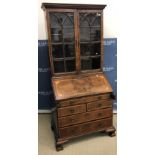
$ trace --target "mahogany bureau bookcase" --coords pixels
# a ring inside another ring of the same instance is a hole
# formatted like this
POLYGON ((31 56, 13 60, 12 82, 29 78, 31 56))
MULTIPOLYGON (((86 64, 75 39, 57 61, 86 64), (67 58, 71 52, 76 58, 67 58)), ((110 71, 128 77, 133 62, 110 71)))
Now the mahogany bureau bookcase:
POLYGON ((103 58, 104 54, 103 43, 103 10, 106 5, 97 5, 75 4, 42 3, 42 7, 46 13, 46 17, 48 34, 49 56, 51 68, 51 85, 54 93, 55 103, 55 108, 53 113, 52 111, 52 123, 51 127, 54 133, 55 137, 56 150, 63 150, 63 144, 69 140, 81 136, 97 132, 106 132, 111 136, 115 136, 115 129, 113 126, 113 115, 112 102, 115 97, 112 89, 107 79, 102 70, 103 66, 103 58))

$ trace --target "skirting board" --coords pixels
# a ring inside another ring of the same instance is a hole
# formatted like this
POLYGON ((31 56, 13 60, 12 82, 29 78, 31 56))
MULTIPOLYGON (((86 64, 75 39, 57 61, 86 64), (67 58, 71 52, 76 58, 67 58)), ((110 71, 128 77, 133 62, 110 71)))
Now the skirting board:
MULTIPOLYGON (((44 113, 50 113, 55 109, 48 110, 50 109, 45 109, 41 110, 42 109, 38 110, 38 112, 39 114, 44 113)), ((113 113, 116 114, 117 114, 117 110, 113 110, 113 113)))

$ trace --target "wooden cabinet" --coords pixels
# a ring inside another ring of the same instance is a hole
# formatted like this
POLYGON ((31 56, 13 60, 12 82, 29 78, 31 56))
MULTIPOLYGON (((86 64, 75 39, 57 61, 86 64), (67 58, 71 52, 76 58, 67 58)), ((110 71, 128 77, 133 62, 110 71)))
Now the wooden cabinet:
POLYGON ((103 10, 106 5, 66 4, 43 3, 42 6, 46 13, 46 17, 48 34, 49 56, 51 68, 51 84, 54 93, 56 106, 55 110, 52 114, 52 126, 55 136, 57 150, 61 150, 63 148, 62 144, 73 138, 92 133, 102 131, 108 132, 111 136, 115 135, 115 129, 112 124, 112 109, 113 91, 106 77, 102 71, 103 65, 104 48, 103 47, 103 10))

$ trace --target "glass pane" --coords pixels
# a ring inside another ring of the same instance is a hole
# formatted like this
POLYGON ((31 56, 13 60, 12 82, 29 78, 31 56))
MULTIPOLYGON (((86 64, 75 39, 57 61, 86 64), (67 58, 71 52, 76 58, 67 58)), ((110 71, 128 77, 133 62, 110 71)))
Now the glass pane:
POLYGON ((91 26, 100 26, 101 24, 101 13, 95 13, 95 19, 91 24, 91 26))
POLYGON ((91 45, 91 55, 93 56, 100 55, 101 44, 99 43, 95 43, 91 45))
POLYGON ((64 42, 73 42, 74 40, 74 29, 72 28, 64 28, 63 31, 63 36, 64 42))
POLYGON ((61 28, 51 28, 51 34, 62 34, 61 28))
POLYGON ((100 57, 96 58, 92 58, 92 69, 99 69, 100 67, 100 57))
POLYGON ((61 27, 60 19, 58 18, 56 13, 51 13, 50 16, 51 21, 50 19, 51 22, 51 27, 61 27))
POLYGON ((59 43, 60 42, 61 44, 62 40, 62 30, 59 28, 51 28, 51 34, 52 42, 55 43, 59 43))
POLYGON ((56 73, 60 73, 65 71, 64 68, 64 61, 54 61, 54 72, 56 73))
MULTIPOLYGON (((69 27, 67 26, 73 26, 74 24, 74 18, 73 13, 67 13, 67 15, 63 23, 64 28, 65 26, 69 27)), ((65 14, 66 16, 66 13, 65 14)))
POLYGON ((80 13, 80 26, 83 27, 89 27, 89 21, 87 19, 87 13, 80 13))
POLYGON ((74 44, 66 44, 64 45, 65 57, 75 57, 75 48, 74 44))
POLYGON ((56 28, 61 27, 59 28, 64 27, 73 27, 74 25, 74 14, 73 13, 69 13, 61 12, 62 13, 54 12, 56 13, 52 12, 54 13, 50 13, 51 25, 52 28, 54 28, 58 27, 56 28))
POLYGON ((75 71, 75 60, 66 60, 66 72, 70 72, 75 71))
POLYGON ((82 28, 84 27, 80 28, 80 40, 81 42, 85 42, 90 41, 90 28, 89 27, 87 28, 82 28))
POLYGON ((52 42, 55 43, 62 43, 62 35, 60 34, 54 34, 56 35, 52 35, 52 42))
POLYGON ((101 39, 101 32, 100 28, 91 28, 91 41, 100 41, 101 39))
POLYGON ((62 43, 62 37, 61 33, 59 34, 54 34, 51 36, 53 44, 54 43, 62 43))
POLYGON ((87 43, 89 44, 83 44, 85 43, 82 44, 81 42, 80 47, 81 55, 83 56, 87 56, 91 55, 91 44, 87 43))
POLYGON ((54 45, 53 44, 52 49, 53 58, 63 58, 64 57, 63 54, 63 49, 62 45, 54 45))
POLYGON ((83 27, 98 26, 102 25, 101 24, 101 13, 80 13, 80 26, 83 27))
POLYGON ((82 58, 81 63, 81 69, 84 70, 98 69, 100 68, 100 57, 96 57, 98 58, 82 58))
POLYGON ((91 58, 84 58, 86 59, 82 59, 81 62, 81 69, 84 70, 88 70, 92 69, 91 64, 91 58))

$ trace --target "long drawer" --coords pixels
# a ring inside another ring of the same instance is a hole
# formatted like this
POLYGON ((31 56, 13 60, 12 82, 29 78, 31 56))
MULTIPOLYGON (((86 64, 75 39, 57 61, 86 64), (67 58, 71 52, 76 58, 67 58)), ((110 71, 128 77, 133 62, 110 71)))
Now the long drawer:
POLYGON ((108 118, 95 121, 85 123, 77 125, 74 125, 70 127, 60 128, 59 130, 60 136, 61 138, 65 138, 66 136, 66 138, 82 135, 93 132, 99 131, 112 126, 112 117, 110 118, 108 118))
POLYGON ((87 103, 87 111, 89 111, 99 109, 108 107, 112 107, 112 100, 98 100, 98 101, 87 103))
POLYGON ((74 99, 67 100, 63 101, 60 101, 58 104, 59 107, 69 106, 78 104, 91 102, 94 101, 106 99, 110 99, 111 97, 109 93, 105 94, 92 96, 82 97, 74 99))
POLYGON ((81 105, 71 106, 68 107, 58 108, 58 117, 66 116, 69 115, 76 114, 84 112, 86 112, 86 105, 84 104, 81 105))
POLYGON ((105 108, 107 109, 102 109, 90 112, 83 113, 69 116, 65 117, 58 118, 58 121, 59 127, 62 127, 75 124, 86 122, 93 120, 95 120, 108 117, 112 117, 112 108, 105 108))

